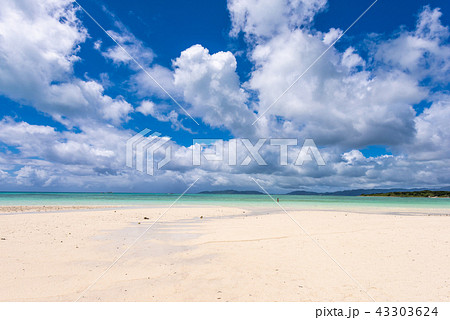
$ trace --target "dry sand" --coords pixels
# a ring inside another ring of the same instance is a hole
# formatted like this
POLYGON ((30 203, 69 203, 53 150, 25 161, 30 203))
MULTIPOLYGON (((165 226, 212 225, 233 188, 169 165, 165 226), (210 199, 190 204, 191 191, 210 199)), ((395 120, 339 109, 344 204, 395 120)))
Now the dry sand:
MULTIPOLYGON (((290 215, 362 286, 364 291, 316 245, 288 215, 275 206, 262 208, 189 207, 176 206, 170 209, 116 264, 81 297, 79 301, 371 301, 365 291, 377 301, 450 301, 450 210, 398 209, 368 211, 364 209, 348 211, 289 210, 290 215)), ((0 301, 73 301, 103 273, 167 208, 162 207, 134 208, 97 208, 88 210, 75 207, 53 208, 56 212, 41 208, 8 209, 3 207, 0 216, 0 301)))

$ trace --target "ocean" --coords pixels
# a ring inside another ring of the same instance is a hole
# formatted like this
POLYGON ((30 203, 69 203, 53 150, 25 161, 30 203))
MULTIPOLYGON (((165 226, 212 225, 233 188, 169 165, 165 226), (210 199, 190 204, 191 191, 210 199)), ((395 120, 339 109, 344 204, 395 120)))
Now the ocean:
MULTIPOLYGON (((0 206, 53 205, 116 205, 120 206, 143 205, 171 205, 180 195, 178 194, 121 193, 50 193, 0 192, 0 206)), ((279 198, 280 203, 285 207, 293 208, 342 209, 348 207, 391 208, 450 208, 450 198, 413 198, 379 197, 337 196, 316 196, 294 195, 272 195, 275 199, 279 198)), ((210 194, 186 194, 176 204, 189 205, 251 206, 277 206, 268 195, 210 194)))

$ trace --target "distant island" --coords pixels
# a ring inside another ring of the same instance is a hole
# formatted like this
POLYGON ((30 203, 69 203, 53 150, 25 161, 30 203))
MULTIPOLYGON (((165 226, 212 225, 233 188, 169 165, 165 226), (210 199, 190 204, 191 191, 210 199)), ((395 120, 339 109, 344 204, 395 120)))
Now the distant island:
MULTIPOLYGON (((450 197, 450 185, 445 187, 441 187, 436 190, 410 189, 359 189, 345 190, 330 192, 318 192, 302 190, 293 191, 288 193, 279 193, 276 195, 290 195, 333 196, 385 196, 408 197, 450 197)), ((216 191, 202 191, 197 194, 209 194, 248 195, 263 195, 263 192, 251 190, 249 191, 227 190, 220 190, 216 191)))
MULTIPOLYGON (((398 192, 402 193, 413 192, 420 192, 424 189, 404 189, 399 188, 395 189, 356 189, 346 190, 331 192, 325 192, 319 193, 321 192, 305 191, 294 191, 286 194, 289 195, 312 195, 333 196, 360 196, 364 195, 367 196, 377 194, 398 193, 398 192)), ((449 192, 450 186, 445 187, 440 188, 435 192, 442 191, 449 192)))
POLYGON ((393 197, 426 197, 433 198, 437 197, 442 198, 450 198, 450 191, 439 191, 423 190, 421 191, 397 192, 378 193, 372 194, 361 194, 361 196, 374 196, 393 197))

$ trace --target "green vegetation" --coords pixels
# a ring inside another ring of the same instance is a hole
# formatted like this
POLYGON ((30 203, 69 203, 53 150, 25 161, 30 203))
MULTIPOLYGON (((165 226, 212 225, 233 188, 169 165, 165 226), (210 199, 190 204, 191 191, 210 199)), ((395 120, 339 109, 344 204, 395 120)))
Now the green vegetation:
POLYGON ((449 198, 450 196, 450 191, 439 191, 423 190, 421 191, 399 192, 376 193, 374 194, 363 194, 360 196, 375 196, 394 197, 432 197, 449 198))

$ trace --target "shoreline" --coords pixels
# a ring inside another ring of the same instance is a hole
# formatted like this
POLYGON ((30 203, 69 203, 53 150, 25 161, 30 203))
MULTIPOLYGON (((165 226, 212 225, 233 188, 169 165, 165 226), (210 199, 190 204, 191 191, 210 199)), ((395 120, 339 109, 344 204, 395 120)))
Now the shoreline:
MULTIPOLYGON (((421 208, 399 207, 379 207, 381 208, 358 206, 340 207, 334 210, 329 206, 316 206, 316 205, 301 207, 295 207, 294 205, 281 203, 284 209, 288 211, 328 212, 339 212, 361 214, 398 215, 425 216, 450 216, 450 208, 421 208)), ((0 205, 0 216, 11 214, 28 214, 51 213, 65 212, 90 211, 137 209, 162 209, 169 208, 170 205, 164 204, 108 205, 74 205, 20 205, 16 206, 4 205, 0 205)), ((221 207, 233 209, 239 209, 255 211, 283 212, 283 210, 274 203, 268 203, 272 206, 256 206, 252 204, 248 204, 240 203, 236 205, 212 204, 205 204, 201 205, 197 204, 176 203, 173 208, 214 208, 221 207)))

